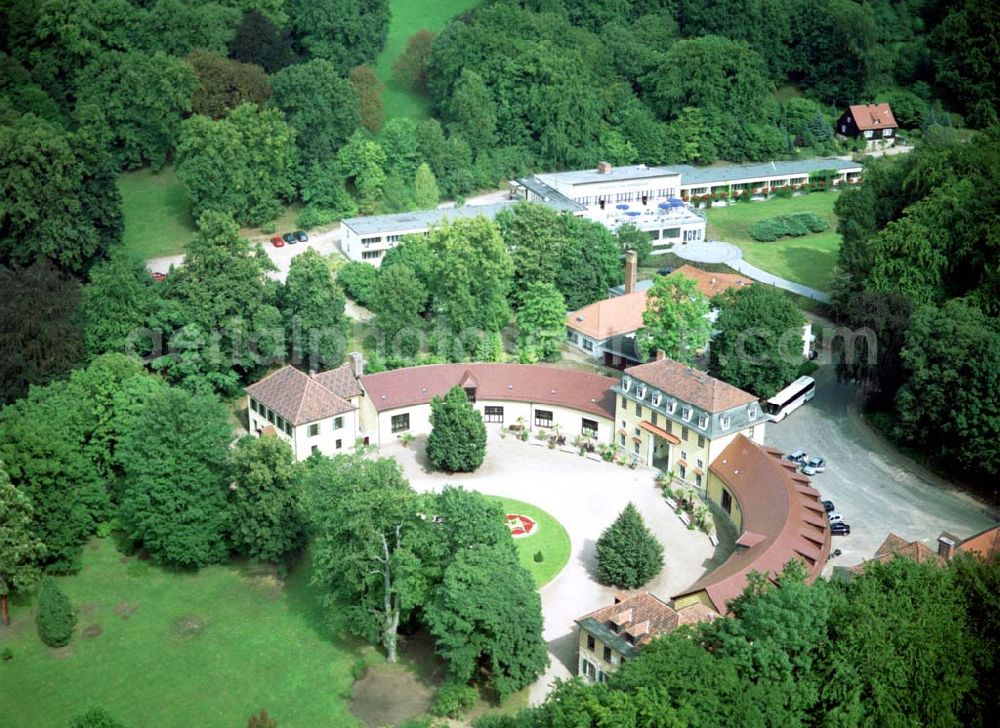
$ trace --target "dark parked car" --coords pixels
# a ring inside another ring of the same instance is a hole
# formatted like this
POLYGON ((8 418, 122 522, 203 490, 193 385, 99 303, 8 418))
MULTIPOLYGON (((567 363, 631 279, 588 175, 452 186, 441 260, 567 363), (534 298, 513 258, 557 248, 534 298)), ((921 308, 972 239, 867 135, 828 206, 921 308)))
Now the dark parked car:
POLYGON ((297 243, 298 241, 294 233, 290 232, 281 236, 285 243, 292 245, 297 243))
POLYGON ((851 526, 841 521, 839 521, 830 524, 831 535, 850 535, 851 530, 851 526))
POLYGON ((830 500, 823 500, 822 503, 824 507, 825 512, 828 513, 833 512, 835 509, 834 503, 830 500))
POLYGON ((657 270, 657 275, 667 276, 673 272, 673 268, 669 267, 662 267, 657 270))
POLYGON ((306 242, 309 240, 309 236, 302 230, 297 230, 293 234, 298 242, 306 242))

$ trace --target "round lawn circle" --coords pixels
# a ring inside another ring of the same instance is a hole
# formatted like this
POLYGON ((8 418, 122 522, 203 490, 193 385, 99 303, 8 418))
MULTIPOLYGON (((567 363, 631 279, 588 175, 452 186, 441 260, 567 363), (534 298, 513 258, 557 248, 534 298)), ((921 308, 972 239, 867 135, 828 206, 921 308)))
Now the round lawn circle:
POLYGON ((485 496, 490 500, 499 504, 504 514, 506 524, 510 530, 520 563, 532 575, 536 588, 540 588, 557 576, 568 563, 570 554, 570 538, 565 528, 548 512, 532 504, 512 499, 495 496, 485 496), (542 561, 534 561, 538 552, 542 555, 542 561))

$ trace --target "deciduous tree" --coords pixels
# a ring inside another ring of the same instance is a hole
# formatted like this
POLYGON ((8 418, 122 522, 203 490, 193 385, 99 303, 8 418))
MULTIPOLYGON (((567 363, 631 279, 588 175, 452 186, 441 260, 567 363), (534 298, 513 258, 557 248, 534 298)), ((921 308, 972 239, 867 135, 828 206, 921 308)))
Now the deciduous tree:
POLYGON ((358 130, 350 138, 347 144, 340 149, 338 156, 340 167, 346 179, 352 183, 358 199, 359 204, 363 211, 371 211, 380 200, 386 179, 385 167, 387 158, 380 144, 367 136, 364 132, 358 130))
POLYGON ((289 4, 289 11, 297 40, 304 50, 313 57, 331 61, 341 72, 374 59, 384 45, 388 30, 389 16, 389 3, 385 0, 293 0, 289 4))
POLYGON ((237 61, 261 66, 267 73, 272 74, 293 63, 297 60, 292 47, 290 33, 278 27, 266 16, 257 9, 250 9, 245 12, 229 45, 229 55, 237 61))
POLYGON ((542 636, 541 602, 528 573, 519 563, 508 545, 494 546, 475 544, 459 551, 446 569, 437 597, 425 610, 428 625, 435 638, 437 651, 447 662, 450 679, 459 683, 479 681, 496 690, 501 700, 534 681, 548 665, 547 649, 542 636))
POLYGON ((372 306, 375 313, 373 325, 381 337, 387 354, 408 357, 416 354, 422 341, 424 324, 421 314, 426 306, 428 294, 426 288, 409 265, 402 263, 383 268, 378 276, 372 306))
POLYGON ((472 406, 464 389, 455 385, 444 397, 436 396, 432 399, 430 420, 432 427, 426 446, 426 454, 432 466, 446 472, 473 472, 480 467, 486 455, 486 430, 480 413, 472 406))
POLYGON ((707 318, 709 311, 708 301, 697 289, 695 281, 679 274, 667 277, 657 276, 648 294, 646 309, 643 314, 644 328, 636 338, 641 352, 646 355, 661 348, 668 357, 689 364, 693 362, 697 354, 707 346, 711 325, 707 318))
POLYGON ((346 338, 347 321, 344 314, 346 302, 343 292, 336 283, 327 261, 313 249, 308 250, 292 259, 286 281, 280 296, 281 309, 286 323, 286 335, 293 361, 300 364, 307 364, 312 369, 326 369, 335 367, 343 361, 346 338))
POLYGON ((192 113, 203 115, 215 120, 220 119, 243 103, 263 104, 269 97, 271 92, 267 75, 259 65, 237 62, 199 49, 191 53, 187 58, 197 76, 199 84, 193 95, 191 102, 192 113))
POLYGON ((387 458, 371 460, 356 456, 339 456, 334 459, 318 457, 311 461, 304 483, 306 513, 315 533, 313 548, 313 583, 324 590, 323 605, 334 623, 346 622, 351 632, 382 645, 389 663, 397 662, 398 626, 410 617, 425 589, 422 567, 411 543, 421 541, 420 530, 428 526, 414 513, 415 494, 394 460, 387 458))
POLYGON ((452 130, 461 135, 469 144, 474 152, 488 149, 496 143, 497 112, 495 102, 480 75, 471 69, 464 69, 456 84, 449 105, 449 117, 452 130))
POLYGON ((234 435, 226 408, 212 395, 192 394, 178 388, 167 388, 153 394, 135 416, 136 425, 123 435, 118 449, 124 475, 120 509, 122 524, 129 537, 141 543, 155 563, 179 568, 195 568, 222 561, 227 555, 227 519, 225 479, 229 447, 234 435))
POLYGON ((10 479, 0 462, 0 624, 5 626, 10 624, 8 601, 12 592, 32 588, 41 576, 40 564, 45 554, 45 545, 36 535, 33 529, 33 507, 29 498, 11 484, 10 479))
POLYGON ((597 578, 603 583, 629 589, 639 588, 656 576, 663 569, 663 547, 644 523, 642 517, 633 504, 629 503, 613 524, 602 533, 596 543, 597 578))
POLYGON ((622 252, 634 251, 637 255, 637 262, 639 266, 645 265, 652 251, 652 241, 648 232, 641 230, 633 224, 629 223, 624 225, 619 226, 615 233, 619 245, 622 252))
POLYGON ((802 363, 804 316, 781 291, 765 285, 755 283, 747 287, 727 291, 715 300, 720 312, 714 326, 718 332, 711 344, 712 370, 718 377, 737 387, 752 392, 764 400, 771 397, 794 379, 802 363))
POLYGON ((437 207, 440 201, 440 194, 436 179, 427 162, 422 162, 416 170, 414 182, 414 199, 415 203, 419 209, 433 209, 437 207))
POLYGON ((566 306, 560 291, 551 283, 531 283, 523 295, 523 303, 516 316, 518 330, 518 346, 522 357, 532 361, 542 360, 547 361, 558 360, 562 343, 565 338, 566 316, 566 306))
POLYGON ((427 69, 431 56, 431 50, 435 36, 433 32, 424 29, 418 31, 409 37, 404 52, 392 65, 393 78, 401 85, 413 91, 422 94, 426 92, 427 74, 427 69))
POLYGON ((129 346, 135 347, 135 353, 141 355, 146 353, 142 348, 145 343, 138 338, 137 330, 148 325, 159 301, 158 292, 144 264, 123 251, 115 250, 109 259, 95 266, 90 275, 90 282, 81 289, 84 346, 89 357, 94 357, 107 352, 125 352, 129 346))
POLYGON ((292 451, 288 444, 277 437, 243 437, 233 450, 230 458, 229 513, 229 527, 235 549, 252 559, 263 561, 278 561, 302 546, 305 540, 304 520, 300 510, 302 468, 296 464, 292 451))
POLYGON ((384 85, 372 69, 367 65, 362 64, 351 69, 347 77, 354 88, 358 98, 358 109, 361 123, 364 128, 371 133, 376 133, 382 125, 383 117, 382 95, 384 91, 384 85))

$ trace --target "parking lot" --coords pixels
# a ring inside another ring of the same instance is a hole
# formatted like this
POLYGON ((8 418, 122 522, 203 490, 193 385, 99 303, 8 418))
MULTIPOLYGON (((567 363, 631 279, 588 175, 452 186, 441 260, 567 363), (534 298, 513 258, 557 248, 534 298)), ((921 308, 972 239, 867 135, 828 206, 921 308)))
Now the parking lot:
POLYGON ((842 550, 842 555, 830 560, 825 574, 835 566, 847 566, 871 557, 890 530, 908 540, 922 540, 935 549, 937 536, 944 530, 963 538, 996 523, 999 517, 995 510, 965 493, 912 470, 896 451, 874 437, 849 409, 856 395, 855 386, 838 383, 831 365, 821 367, 814 375, 817 382, 816 397, 781 422, 768 424, 765 443, 787 452, 798 450, 827 459, 827 470, 813 477, 813 483, 824 499, 831 499, 851 529, 850 536, 833 536, 833 548, 842 550))

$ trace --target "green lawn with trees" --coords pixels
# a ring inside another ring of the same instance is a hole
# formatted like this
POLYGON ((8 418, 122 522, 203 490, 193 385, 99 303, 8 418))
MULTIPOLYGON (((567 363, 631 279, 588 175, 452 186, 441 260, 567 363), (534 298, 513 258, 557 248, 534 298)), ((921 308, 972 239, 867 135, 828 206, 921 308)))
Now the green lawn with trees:
POLYGON ((708 239, 730 242, 740 247, 746 260, 757 267, 784 278, 824 291, 830 291, 841 240, 840 234, 836 232, 837 218, 834 212, 834 205, 840 193, 817 192, 790 198, 772 198, 765 201, 745 203, 739 202, 722 207, 713 207, 707 211, 708 228, 706 234, 708 239), (796 213, 813 213, 831 224, 826 232, 808 234, 798 237, 785 237, 772 242, 755 242, 750 235, 751 227, 761 220, 796 213))
POLYGON ((129 726, 243 726, 250 715, 264 709, 282 725, 361 725, 346 709, 355 664, 374 653, 348 637, 332 634, 314 588, 308 586, 311 570, 307 557, 282 580, 274 568, 240 561, 190 572, 168 570, 120 553, 110 539, 93 539, 84 552, 82 572, 58 580, 78 614, 76 632, 69 647, 55 651, 40 643, 28 604, 15 599, 12 626, 0 636, 0 649, 10 648, 14 659, 0 663, 0 681, 4 686, 0 709, 0 724, 13 728, 68 724, 70 717, 95 704, 129 726))
POLYGON ((432 3, 425 0, 389 0, 390 18, 388 34, 384 48, 375 61, 374 67, 385 88, 383 96, 383 108, 386 119, 403 116, 418 119, 427 118, 430 114, 430 103, 427 97, 413 93, 394 79, 392 69, 393 64, 405 50, 409 38, 418 31, 426 29, 436 33, 442 30, 452 18, 480 4, 481 0, 436 0, 432 3))
POLYGON ((123 246, 143 260, 153 257, 179 254, 194 235, 195 225, 184 184, 178 179, 173 166, 168 166, 155 173, 148 169, 122 173, 118 178, 118 188, 122 197, 122 211, 124 218, 123 246))
POLYGON ((538 532, 526 538, 513 539, 521 565, 532 574, 536 588, 540 588, 557 576, 569 560, 571 544, 568 534, 563 526, 548 512, 532 504, 508 498, 485 496, 489 500, 499 503, 505 514, 515 513, 528 516, 538 525, 538 532), (542 553, 544 559, 540 562, 534 560, 538 552, 542 553))

